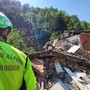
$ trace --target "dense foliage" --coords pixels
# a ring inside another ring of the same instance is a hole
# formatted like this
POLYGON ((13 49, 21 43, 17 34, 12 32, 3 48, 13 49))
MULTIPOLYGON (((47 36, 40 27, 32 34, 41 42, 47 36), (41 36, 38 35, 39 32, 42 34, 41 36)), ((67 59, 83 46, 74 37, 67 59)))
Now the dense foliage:
MULTIPOLYGON (((49 34, 50 35, 50 39, 52 39, 57 35, 61 33, 65 30, 90 30, 90 23, 89 23, 85 21, 80 21, 77 15, 71 15, 71 16, 69 15, 64 11, 56 9, 52 7, 48 8, 44 8, 44 9, 37 7, 36 8, 32 6, 31 6, 28 4, 20 5, 22 4, 18 1, 14 0, 0 0, 0 11, 6 14, 12 22, 14 27, 15 28, 16 28, 15 32, 12 33, 14 33, 12 38, 12 42, 11 44, 20 49, 23 50, 23 46, 24 47, 31 48, 29 47, 34 47, 34 44, 31 39, 30 39, 33 44, 27 43, 29 42, 24 43, 24 39, 21 37, 23 37, 22 35, 18 35, 23 32, 24 32, 24 36, 24 37, 28 37, 27 38, 31 36, 34 36, 47 31, 49 34), (15 37, 19 38, 17 39, 13 38, 15 37), (27 46, 30 46, 28 47, 27 46)), ((49 37, 48 37, 45 38, 47 41, 49 38, 49 37), (48 39, 46 39, 47 38, 48 38, 48 39)))

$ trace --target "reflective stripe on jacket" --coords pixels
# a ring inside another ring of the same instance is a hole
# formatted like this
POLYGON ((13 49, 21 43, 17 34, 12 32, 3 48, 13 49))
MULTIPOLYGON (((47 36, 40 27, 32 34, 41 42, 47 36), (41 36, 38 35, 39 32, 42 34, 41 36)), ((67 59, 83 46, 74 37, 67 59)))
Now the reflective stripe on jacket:
POLYGON ((27 58, 27 57, 24 53, 13 47, 9 45, 4 42, 0 42, 0 82, 1 82, 0 84, 2 84, 5 90, 18 90, 20 89, 22 85, 23 79, 25 80, 26 88, 26 90, 35 90, 36 86, 36 81, 31 65, 29 58, 27 58), (26 61, 26 57, 27 59, 27 64, 26 61))

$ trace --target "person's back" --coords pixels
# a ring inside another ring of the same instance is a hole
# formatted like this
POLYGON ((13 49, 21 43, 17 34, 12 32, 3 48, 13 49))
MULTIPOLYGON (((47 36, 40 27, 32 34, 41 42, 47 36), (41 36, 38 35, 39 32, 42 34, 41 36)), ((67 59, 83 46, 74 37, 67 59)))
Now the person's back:
MULTIPOLYGON (((2 38, 8 38, 3 36, 5 35, 3 33, 5 32, 2 32, 2 34, 0 38, 1 39, 0 42, 0 84, 1 84, 0 86, 3 86, 2 88, 4 89, 2 90, 20 90, 21 87, 23 82, 25 82, 25 86, 23 87, 26 87, 26 90, 35 90, 36 86, 36 81, 31 65, 29 58, 22 52, 15 48, 11 46, 4 42, 3 42, 2 38)), ((0 21, 1 25, 0 30, 2 26, 2 24, 0 21)), ((1 21, 3 19, 1 18, 0 18, 1 21)), ((7 28, 6 26, 6 28, 5 31, 7 28)), ((2 14, 1 15, 2 17, 2 14)))

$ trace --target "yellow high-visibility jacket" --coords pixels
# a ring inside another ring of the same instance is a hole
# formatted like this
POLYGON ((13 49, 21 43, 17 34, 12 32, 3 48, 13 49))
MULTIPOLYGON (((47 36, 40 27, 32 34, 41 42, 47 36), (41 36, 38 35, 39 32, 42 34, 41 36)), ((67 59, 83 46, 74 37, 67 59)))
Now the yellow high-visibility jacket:
POLYGON ((35 90, 36 86, 36 81, 31 65, 29 58, 27 58, 27 56, 22 52, 15 48, 4 42, 1 42, 0 40, 0 87, 4 89, 2 90, 20 90, 21 87, 24 80, 26 86, 23 87, 26 87, 26 90, 35 90))

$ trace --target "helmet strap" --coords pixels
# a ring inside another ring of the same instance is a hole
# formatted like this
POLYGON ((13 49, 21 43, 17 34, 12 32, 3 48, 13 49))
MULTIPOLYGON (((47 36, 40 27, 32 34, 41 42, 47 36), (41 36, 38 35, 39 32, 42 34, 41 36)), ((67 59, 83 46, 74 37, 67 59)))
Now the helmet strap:
POLYGON ((2 40, 0 40, 6 42, 7 38, 6 36, 0 35, 2 38, 2 40))
POLYGON ((5 43, 7 40, 7 36, 9 33, 9 31, 7 27, 5 32, 5 29, 4 32, 5 33, 4 35, 2 30, 2 34, 0 36, 4 39, 5 43))
POLYGON ((7 38, 5 35, 4 38, 3 36, 5 43, 7 39, 7 38))

